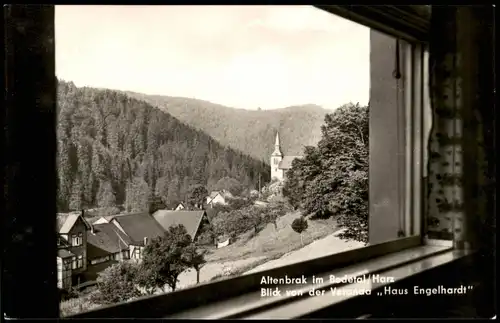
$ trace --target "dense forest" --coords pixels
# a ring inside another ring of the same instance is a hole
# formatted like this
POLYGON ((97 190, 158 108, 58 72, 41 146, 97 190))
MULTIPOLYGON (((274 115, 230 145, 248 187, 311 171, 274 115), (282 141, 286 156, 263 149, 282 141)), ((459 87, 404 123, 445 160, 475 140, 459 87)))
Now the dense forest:
POLYGON ((321 137, 321 126, 327 113, 331 111, 312 104, 287 107, 277 107, 271 110, 249 110, 232 108, 197 99, 143 94, 131 92, 125 92, 131 97, 146 101, 153 106, 158 107, 185 123, 203 131, 221 143, 250 155, 260 160, 268 161, 273 150, 276 131, 280 131, 282 150, 285 155, 302 155, 305 146, 316 145, 321 137))
POLYGON ((262 182, 269 181, 269 166, 265 163, 221 144, 205 133, 183 123, 169 114, 141 101, 116 91, 86 87, 78 89, 73 83, 58 80, 58 124, 57 128, 58 144, 58 206, 59 212, 84 208, 123 205, 130 211, 147 209, 148 198, 152 195, 165 197, 167 203, 173 203, 184 200, 190 187, 197 184, 205 186, 209 191, 222 177, 230 177, 236 179, 246 188, 251 189, 257 187, 260 174, 262 182))

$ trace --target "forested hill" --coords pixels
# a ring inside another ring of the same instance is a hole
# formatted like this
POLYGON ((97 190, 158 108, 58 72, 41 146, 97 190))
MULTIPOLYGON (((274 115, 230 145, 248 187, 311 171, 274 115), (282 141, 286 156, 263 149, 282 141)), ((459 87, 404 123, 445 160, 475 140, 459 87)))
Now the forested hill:
POLYGON ((262 182, 269 180, 269 166, 262 162, 240 152, 224 146, 208 135, 185 124, 167 113, 117 91, 88 88, 77 88, 73 83, 59 80, 58 89, 58 169, 59 185, 58 204, 59 212, 87 207, 108 206, 125 204, 133 209, 146 208, 148 198, 152 192, 160 196, 165 196, 169 203, 183 200, 190 186, 196 184, 202 184, 208 189, 224 176, 235 178, 246 187, 251 188, 257 187, 260 173, 262 182))
POLYGON ((196 99, 155 95, 149 95, 132 92, 126 92, 129 96, 143 100, 169 113, 183 122, 203 131, 223 144, 239 150, 260 160, 269 160, 270 155, 274 149, 274 142, 276 131, 280 132, 283 153, 287 155, 302 155, 304 146, 310 145, 315 146, 321 137, 321 126, 324 122, 325 115, 330 111, 313 104, 294 106, 269 110, 254 110, 236 109, 205 101, 196 99))

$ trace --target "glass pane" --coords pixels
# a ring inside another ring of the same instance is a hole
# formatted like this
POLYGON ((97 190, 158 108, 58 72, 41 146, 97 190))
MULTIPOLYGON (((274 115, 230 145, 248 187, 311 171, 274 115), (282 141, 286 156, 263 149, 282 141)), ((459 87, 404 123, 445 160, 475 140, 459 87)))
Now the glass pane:
MULTIPOLYGON (((75 218, 81 217, 92 227, 77 241, 81 246, 66 249, 90 265, 77 272, 90 287, 99 278, 102 284, 112 284, 111 274, 130 280, 129 270, 139 269, 140 274, 165 272, 170 265, 163 252, 167 244, 180 243, 186 265, 180 269, 177 285, 144 286, 144 281, 134 281, 130 293, 99 296, 99 287, 90 292, 98 297, 82 296, 86 309, 147 294, 163 292, 268 269, 419 234, 420 199, 413 182, 420 180, 416 167, 422 171, 422 116, 413 88, 418 88, 422 78, 412 70, 419 62, 412 46, 311 6, 56 6, 56 71, 58 79, 58 220, 69 228, 86 227, 75 218), (170 223, 181 223, 183 227, 172 227, 170 223)), ((60 306, 65 315, 78 311, 66 303, 60 306)))

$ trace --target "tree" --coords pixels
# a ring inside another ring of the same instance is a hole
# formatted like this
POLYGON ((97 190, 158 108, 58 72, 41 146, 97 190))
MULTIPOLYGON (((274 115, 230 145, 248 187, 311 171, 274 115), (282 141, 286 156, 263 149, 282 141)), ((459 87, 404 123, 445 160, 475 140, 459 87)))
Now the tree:
POLYGON ((262 209, 252 206, 253 207, 248 207, 240 211, 241 215, 240 217, 241 221, 238 221, 243 227, 241 231, 246 231, 247 228, 254 228, 254 235, 256 235, 264 222, 263 212, 262 209))
POLYGON ((232 194, 236 196, 240 196, 242 193, 244 189, 243 185, 237 180, 233 178, 226 176, 222 178, 215 184, 214 189, 219 191, 226 190, 230 192, 232 194))
POLYGON ((191 238, 183 225, 171 226, 168 231, 166 231, 164 235, 154 239, 147 245, 144 251, 143 256, 142 268, 149 272, 150 280, 146 286, 153 287, 163 288, 166 284, 175 291, 179 275, 188 267, 183 258, 184 253, 186 249, 191 243, 191 238))
POLYGON ((217 241, 217 235, 212 224, 208 225, 207 225, 205 229, 200 233, 198 238, 197 239, 199 245, 208 245, 208 244, 212 245, 216 245, 217 241))
POLYGON ((147 267, 146 267, 141 263, 135 279, 136 284, 141 287, 145 290, 146 295, 153 295, 156 289, 159 287, 158 284, 159 279, 157 279, 157 273, 154 272, 151 268, 147 267))
POLYGON ((127 184, 126 191, 126 199, 125 203, 127 211, 132 212, 138 212, 145 211, 149 209, 149 204, 150 192, 149 187, 147 183, 143 178, 139 177, 135 177, 132 181, 127 184))
POLYGON ((138 272, 137 267, 134 263, 127 262, 120 262, 107 268, 98 274, 97 283, 98 291, 93 297, 93 301, 99 304, 111 304, 126 301, 132 298, 140 296, 140 292, 135 288, 135 281, 138 272))
POLYGON ((78 176, 75 180, 71 189, 71 194, 69 202, 69 206, 70 210, 78 210, 82 209, 83 204, 82 203, 82 187, 81 182, 79 177, 78 176))
MULTIPOLYGON (((60 128, 58 136, 58 154, 57 159, 58 181, 57 198, 58 196, 58 206, 63 209, 68 207, 70 199, 72 187, 72 180, 71 182, 72 175, 72 171, 70 162, 69 157, 69 146, 68 139, 64 140, 64 132, 60 128)), ((62 123, 62 125, 67 126, 67 123, 62 123)))
POLYGON ((294 161, 285 181, 284 194, 292 205, 319 217, 335 216, 338 224, 346 229, 339 237, 346 239, 353 239, 366 242, 368 235, 368 152, 369 148, 368 135, 368 125, 369 107, 364 107, 357 104, 348 104, 338 108, 334 113, 325 116, 325 124, 321 127, 322 137, 316 147, 306 147, 304 159, 294 161))
POLYGON ((189 204, 193 206, 198 205, 202 205, 204 200, 208 194, 207 190, 204 186, 197 184, 194 185, 191 185, 188 190, 188 196, 187 200, 189 204))
POLYGON ((97 197, 97 205, 100 207, 110 207, 115 205, 116 204, 116 200, 115 195, 112 189, 111 184, 109 181, 101 181, 98 194, 97 197))
POLYGON ((293 211, 290 207, 285 201, 276 199, 272 201, 271 201, 268 206, 265 212, 265 221, 269 223, 273 223, 276 230, 278 229, 277 226, 277 222, 279 218, 283 216, 288 212, 293 211))
POLYGON ((164 176, 162 176, 156 180, 156 182, 154 194, 157 196, 162 197, 166 202, 167 200, 169 189, 169 181, 168 177, 164 176))
POLYGON ((228 201, 228 205, 230 210, 237 210, 253 206, 255 200, 253 197, 252 199, 248 198, 228 198, 227 201, 228 201))
POLYGON ((183 259, 186 265, 190 268, 196 269, 195 270, 197 274, 197 284, 199 284, 200 278, 200 271, 206 262, 204 258, 204 254, 203 252, 199 252, 197 247, 196 244, 192 243, 190 245, 185 248, 183 255, 183 259))
POLYGON ((228 220, 228 212, 219 212, 217 216, 211 221, 212 228, 215 238, 216 242, 221 235, 228 235, 231 233, 230 224, 228 220))
POLYGON ((291 226, 294 231, 300 234, 301 242, 302 247, 303 245, 303 238, 302 234, 308 227, 308 223, 304 216, 298 218, 293 221, 291 226))
POLYGON ((166 208, 166 204, 164 203, 162 198, 159 196, 151 196, 149 199, 149 213, 152 214, 156 212, 158 210, 162 210, 166 208))
POLYGON ((180 189, 178 176, 177 178, 176 175, 168 184, 167 194, 165 202, 169 205, 174 203, 178 203, 181 199, 179 195, 179 189, 180 189))

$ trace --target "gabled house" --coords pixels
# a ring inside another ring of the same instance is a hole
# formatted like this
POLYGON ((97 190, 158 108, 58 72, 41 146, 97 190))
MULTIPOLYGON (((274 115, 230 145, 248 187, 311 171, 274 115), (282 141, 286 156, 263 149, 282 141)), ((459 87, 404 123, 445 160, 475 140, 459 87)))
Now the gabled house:
POLYGON ((180 202, 182 203, 180 203, 173 209, 176 211, 182 210, 186 209, 186 205, 185 207, 184 203, 180 202))
POLYGON ((227 191, 223 190, 224 191, 212 191, 208 197, 206 199, 206 204, 212 207, 216 204, 218 204, 227 205, 228 203, 227 199, 233 197, 231 193, 227 191))
POLYGON ((83 211, 80 212, 66 213, 61 213, 57 214, 58 252, 57 260, 58 266, 58 285, 62 288, 68 288, 84 280, 82 274, 87 268, 87 233, 91 228, 90 224, 85 220, 83 211), (71 284, 69 284, 69 277, 71 277, 71 284))
POLYGON ((114 225, 110 223, 104 223, 91 225, 91 230, 87 232, 87 257, 88 261, 87 270, 85 273, 85 279, 93 281, 97 279, 97 274, 106 268, 114 264, 118 261, 129 259, 129 248, 131 241, 129 237, 114 225))
POLYGON ((179 211, 165 210, 157 210, 153 215, 153 217, 166 232, 170 227, 175 226, 181 224, 185 227, 187 232, 191 237, 192 241, 195 241, 206 228, 209 223, 209 220, 206 211, 202 210, 185 211, 183 210, 179 211))
POLYGON ((122 232, 128 236, 129 240, 129 249, 130 259, 138 260, 142 259, 142 253, 144 248, 151 239, 164 235, 164 230, 148 212, 142 213, 126 214, 114 217, 110 222, 112 224, 116 226, 122 232))

